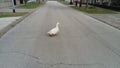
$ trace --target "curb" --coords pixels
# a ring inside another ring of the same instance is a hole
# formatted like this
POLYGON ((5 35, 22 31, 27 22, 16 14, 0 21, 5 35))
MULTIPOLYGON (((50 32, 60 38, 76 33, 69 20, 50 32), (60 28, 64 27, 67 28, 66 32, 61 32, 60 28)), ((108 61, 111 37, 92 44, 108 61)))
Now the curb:
POLYGON ((89 16, 97 20, 102 22, 103 23, 108 25, 119 30, 120 30, 119 24, 118 26, 114 24, 112 24, 102 20, 103 19, 99 19, 95 17, 88 15, 89 16))
POLYGON ((33 9, 30 13, 29 11, 28 13, 24 15, 20 18, 15 21, 14 21, 10 24, 0 30, 0 38, 11 29, 16 25, 26 18, 27 17, 37 10, 39 8, 35 8, 37 9, 33 9))
MULTIPOLYGON (((118 29, 119 31, 120 29, 120 25, 118 25, 112 24, 102 20, 103 19, 99 19, 90 15, 88 15, 90 14, 82 11, 77 10, 79 9, 75 9, 70 6, 67 7, 69 7, 80 12, 84 13, 84 14, 97 20, 102 22, 103 23, 113 27, 114 28, 118 29)), ((116 13, 120 13, 120 12, 112 10, 109 10, 116 13)), ((63 2, 57 1, 60 3, 64 5, 66 4, 61 3, 63 2)), ((106 9, 104 10, 108 10, 110 9, 106 9)), ((99 8, 101 7, 96 7, 99 8)), ((104 9, 103 7, 102 9, 104 9)))

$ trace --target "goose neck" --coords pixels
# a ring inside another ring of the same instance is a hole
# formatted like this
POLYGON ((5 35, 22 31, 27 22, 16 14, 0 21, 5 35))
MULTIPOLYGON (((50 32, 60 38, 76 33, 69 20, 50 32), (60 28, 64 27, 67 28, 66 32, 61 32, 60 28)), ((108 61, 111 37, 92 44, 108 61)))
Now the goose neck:
POLYGON ((60 26, 58 25, 60 24, 56 24, 56 27, 60 26))

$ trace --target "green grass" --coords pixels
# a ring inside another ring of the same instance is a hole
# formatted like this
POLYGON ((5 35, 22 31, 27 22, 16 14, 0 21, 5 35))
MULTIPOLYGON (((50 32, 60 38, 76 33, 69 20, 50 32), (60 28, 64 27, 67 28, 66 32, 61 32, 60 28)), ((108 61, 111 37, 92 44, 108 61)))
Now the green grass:
POLYGON ((29 2, 31 3, 27 3, 26 5, 24 4, 25 5, 20 5, 16 8, 20 8, 31 9, 36 8, 41 5, 41 3, 33 2, 29 2))
POLYGON ((59 2, 66 5, 71 5, 63 0, 56 0, 59 2))
POLYGON ((86 8, 85 6, 80 7, 70 6, 73 8, 87 13, 96 14, 114 14, 115 12, 109 10, 98 8, 94 7, 90 7, 86 8))
POLYGON ((18 13, 6 12, 0 12, 0 18, 5 17, 12 17, 21 16, 26 14, 26 12, 18 12, 20 13, 16 12, 18 13))
MULTIPOLYGON (((92 7, 86 8, 86 6, 79 7, 73 6, 69 6, 77 10, 88 13, 93 14, 115 14, 115 12, 109 10, 101 9, 103 8, 92 7)), ((67 3, 63 0, 58 0, 59 2, 65 5, 69 5, 71 4, 67 3)))

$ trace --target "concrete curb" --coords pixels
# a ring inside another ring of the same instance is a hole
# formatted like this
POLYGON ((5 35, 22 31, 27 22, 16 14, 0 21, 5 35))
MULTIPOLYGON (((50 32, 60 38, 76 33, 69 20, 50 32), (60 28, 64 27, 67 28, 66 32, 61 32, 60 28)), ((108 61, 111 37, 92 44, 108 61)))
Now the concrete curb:
POLYGON ((38 7, 34 9, 30 12, 29 12, 19 19, 18 19, 7 26, 0 30, 0 38, 7 32, 20 22, 30 15, 38 9, 42 7, 40 6, 45 6, 43 5, 45 4, 41 5, 38 7))
MULTIPOLYGON (((78 11, 86 15, 95 19, 104 23, 117 29, 120 30, 120 25, 112 24, 111 24, 107 22, 102 20, 103 19, 99 19, 90 15, 88 15, 90 14, 85 12, 72 8, 73 7, 66 5, 69 7, 74 10, 78 11)), ((115 12, 116 13, 120 13, 120 12, 112 10, 109 10, 115 12)), ((59 3, 63 4, 63 3, 58 1, 59 3)), ((106 9, 104 10, 108 10, 110 9, 106 9)), ((101 7, 96 7, 99 8, 101 7)), ((103 7, 102 9, 104 9, 103 7)), ((66 4, 64 4, 64 5, 65 5, 66 4)))
POLYGON ((103 19, 99 19, 95 17, 88 15, 89 16, 99 21, 101 21, 101 22, 113 27, 119 30, 120 30, 120 26, 118 25, 112 24, 102 20, 103 19))
POLYGON ((0 30, 0 38, 7 32, 11 29, 16 25, 22 21, 23 20, 34 12, 39 8, 41 8, 39 7, 35 9, 34 9, 30 12, 29 12, 23 16, 19 19, 18 19, 7 26, 0 30))

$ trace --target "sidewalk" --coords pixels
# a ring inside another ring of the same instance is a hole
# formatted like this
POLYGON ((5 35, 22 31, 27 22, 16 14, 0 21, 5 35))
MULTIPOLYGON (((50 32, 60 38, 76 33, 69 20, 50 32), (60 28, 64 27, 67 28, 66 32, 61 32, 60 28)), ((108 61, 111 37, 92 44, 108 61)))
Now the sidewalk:
MULTIPOLYGON (((30 12, 34 10, 35 9, 24 9, 16 8, 15 11, 18 12, 30 12)), ((12 12, 13 11, 12 8, 2 8, 1 10, 0 8, 0 12, 12 12)))
MULTIPOLYGON (((108 9, 105 9, 111 11, 112 11, 118 14, 91 14, 86 13, 84 14, 88 14, 87 15, 92 17, 105 23, 116 28, 120 30, 120 12, 108 9)), ((69 6, 75 6, 73 5, 67 5, 67 6, 71 7, 69 6)), ((102 8, 100 9, 104 9, 106 8, 102 8)), ((96 7, 99 8, 101 7, 96 7)), ((84 12, 83 11, 83 13, 84 13, 84 12)))
POLYGON ((0 38, 8 29, 9 31, 10 26, 11 28, 13 24, 14 26, 13 22, 22 17, 6 17, 4 18, 0 18, 0 38))
POLYGON ((12 24, 10 23, 12 22, 20 18, 21 17, 6 17, 4 18, 0 18, 0 30, 4 27, 8 25, 8 24, 12 24))
MULTIPOLYGON (((0 5, 0 12, 12 12, 12 3, 10 2, 1 2, 0 5)), ((15 8, 16 12, 30 12, 34 9, 25 9, 15 8)), ((20 4, 19 3, 18 1, 16 6, 20 4)))
MULTIPOLYGON (((16 12, 29 12, 27 14, 19 17, 10 17, 0 18, 0 37, 10 29, 15 25, 18 23, 19 23, 19 21, 23 20, 23 19, 33 12, 35 9, 24 9, 16 8, 16 10, 15 8, 16 12)), ((10 2, 4 2, 0 3, 0 12, 12 12, 12 7, 10 2)))
POLYGON ((118 29, 120 29, 120 13, 118 14, 88 14, 88 15, 101 21, 114 27, 118 29))
POLYGON ((12 7, 12 3, 10 2, 1 2, 0 5, 0 9, 3 8, 7 8, 12 7))

